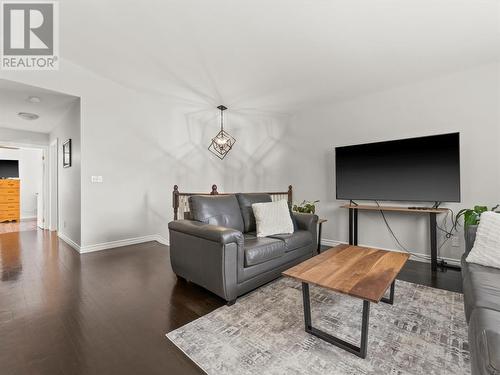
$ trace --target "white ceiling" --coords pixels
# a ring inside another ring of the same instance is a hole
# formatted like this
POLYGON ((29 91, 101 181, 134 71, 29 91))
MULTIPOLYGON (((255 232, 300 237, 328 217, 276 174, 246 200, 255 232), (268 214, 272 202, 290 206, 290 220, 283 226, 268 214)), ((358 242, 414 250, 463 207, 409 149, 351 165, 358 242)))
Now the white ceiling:
POLYGON ((72 96, 11 81, 0 79, 0 127, 31 131, 35 132, 48 133, 57 125, 70 106, 77 98, 72 96), (28 112, 38 114, 40 117, 36 120, 25 120, 16 115, 19 112, 28 112), (41 103, 32 103, 27 100, 30 96, 36 96, 41 99, 41 103))
POLYGON ((64 0, 61 4, 61 52, 63 57, 127 86, 156 94, 175 97, 194 103, 216 105, 223 103, 234 108, 281 108, 290 109, 325 100, 340 100, 500 60, 500 13, 498 0, 190 0, 151 0, 147 1, 113 0, 64 0))

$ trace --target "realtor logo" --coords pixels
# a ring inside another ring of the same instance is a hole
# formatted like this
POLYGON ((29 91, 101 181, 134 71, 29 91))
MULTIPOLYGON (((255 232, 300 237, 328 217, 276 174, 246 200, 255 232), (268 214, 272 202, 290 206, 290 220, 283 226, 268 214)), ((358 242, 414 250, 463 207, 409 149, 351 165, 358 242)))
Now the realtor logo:
POLYGON ((0 68, 8 70, 54 70, 58 68, 58 3, 54 1, 39 1, 23 2, 5 1, 1 3, 2 37, 2 51, 0 68))

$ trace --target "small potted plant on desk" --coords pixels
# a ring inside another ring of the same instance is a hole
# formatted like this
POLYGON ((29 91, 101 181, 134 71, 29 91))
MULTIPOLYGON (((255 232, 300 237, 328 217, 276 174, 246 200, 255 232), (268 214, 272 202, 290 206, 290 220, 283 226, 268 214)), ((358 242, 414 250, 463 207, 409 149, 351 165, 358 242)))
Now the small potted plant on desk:
MULTIPOLYGON (((481 206, 477 205, 472 209, 463 209, 458 212, 455 218, 455 223, 458 223, 458 221, 463 215, 464 219, 464 234, 466 241, 467 241, 471 233, 475 232, 479 223, 482 212, 483 213, 489 210, 487 206, 481 206)), ((500 205, 496 205, 490 210, 496 212, 500 211, 496 211, 500 206, 500 205)))
POLYGON ((305 201, 305 199, 302 203, 293 205, 293 211, 301 213, 310 213, 315 214, 315 208, 316 210, 315 204, 320 202, 318 201, 320 200, 310 201, 305 201))

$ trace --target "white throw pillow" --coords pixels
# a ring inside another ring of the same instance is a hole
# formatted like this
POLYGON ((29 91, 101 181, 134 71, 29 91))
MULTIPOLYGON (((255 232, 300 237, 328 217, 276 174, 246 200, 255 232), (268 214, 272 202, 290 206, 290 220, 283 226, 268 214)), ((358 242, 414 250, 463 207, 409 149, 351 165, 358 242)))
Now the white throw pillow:
POLYGON ((477 231, 475 242, 473 247, 466 259, 467 262, 491 267, 500 268, 500 214, 493 212, 485 212, 481 214, 480 222, 477 231))
POLYGON ((287 201, 285 200, 265 203, 256 203, 252 204, 252 207, 256 222, 257 233, 257 237, 264 237, 277 234, 289 234, 294 232, 294 229, 287 201))

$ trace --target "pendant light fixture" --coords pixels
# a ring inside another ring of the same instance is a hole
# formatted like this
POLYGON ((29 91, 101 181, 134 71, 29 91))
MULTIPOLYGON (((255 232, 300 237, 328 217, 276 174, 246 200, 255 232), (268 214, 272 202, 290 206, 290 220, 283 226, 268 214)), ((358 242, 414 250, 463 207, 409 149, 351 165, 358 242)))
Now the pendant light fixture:
POLYGON ((228 108, 223 105, 216 107, 220 110, 221 120, 221 129, 217 135, 211 140, 211 144, 209 145, 208 150, 214 154, 222 160, 232 148, 236 140, 228 133, 224 130, 223 125, 223 111, 228 108))

